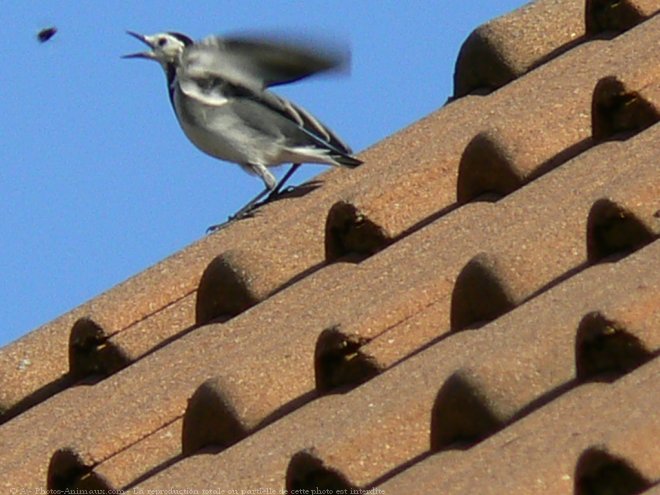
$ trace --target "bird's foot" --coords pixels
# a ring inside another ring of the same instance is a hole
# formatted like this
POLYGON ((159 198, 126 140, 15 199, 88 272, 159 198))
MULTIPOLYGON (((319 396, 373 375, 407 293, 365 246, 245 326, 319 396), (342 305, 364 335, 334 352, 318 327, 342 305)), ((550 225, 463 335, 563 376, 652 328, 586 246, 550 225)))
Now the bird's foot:
POLYGON ((257 212, 256 211, 258 207, 265 203, 265 201, 250 206, 249 208, 243 208, 233 215, 230 215, 226 221, 222 223, 210 226, 206 230, 206 234, 211 234, 222 230, 237 221, 256 216, 257 212))
POLYGON ((262 201, 254 200, 233 215, 229 216, 226 222, 208 227, 206 231, 207 234, 211 234, 220 231, 233 223, 240 220, 253 217, 257 214, 257 210, 262 206, 283 196, 295 190, 296 186, 289 186, 281 190, 276 189, 269 193, 262 201))
POLYGON ((296 186, 287 186, 286 188, 279 190, 275 190, 270 193, 263 201, 258 204, 262 205, 274 200, 278 199, 287 194, 296 190, 296 186))
POLYGON ((218 232, 223 229, 230 225, 232 221, 232 217, 229 217, 229 218, 226 222, 209 226, 206 230, 206 234, 209 235, 218 232))

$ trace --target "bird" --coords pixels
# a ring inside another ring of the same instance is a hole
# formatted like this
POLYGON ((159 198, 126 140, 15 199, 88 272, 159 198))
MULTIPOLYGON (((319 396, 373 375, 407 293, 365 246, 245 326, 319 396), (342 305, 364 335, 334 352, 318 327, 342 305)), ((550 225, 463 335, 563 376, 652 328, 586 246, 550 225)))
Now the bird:
MULTIPOLYGON (((124 55, 123 58, 140 58, 159 62, 166 76, 169 98, 180 126, 188 139, 201 151, 215 158, 240 165, 246 172, 260 177, 266 188, 228 219, 235 220, 250 216, 265 195, 267 202, 279 196, 285 183, 303 162, 353 168, 363 163, 352 154, 352 150, 341 138, 302 107, 270 91, 270 87, 294 82, 320 72, 338 68, 346 63, 346 54, 331 54, 309 44, 286 42, 264 36, 244 35, 229 37, 209 36, 198 42, 179 32, 164 32, 148 35, 126 32, 149 47, 148 51, 124 55), (268 168, 289 163, 291 167, 279 182, 268 168)), ((209 227, 209 232, 218 229, 222 224, 209 227)))
POLYGON ((40 43, 44 43, 50 40, 57 32, 57 27, 53 26, 49 27, 47 27, 40 30, 37 34, 37 39, 40 43))

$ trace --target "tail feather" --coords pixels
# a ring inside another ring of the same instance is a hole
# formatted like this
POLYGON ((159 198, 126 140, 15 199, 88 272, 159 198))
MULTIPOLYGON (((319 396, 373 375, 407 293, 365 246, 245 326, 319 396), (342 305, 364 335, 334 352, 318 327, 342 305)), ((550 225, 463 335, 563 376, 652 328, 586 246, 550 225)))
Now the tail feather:
POLYGON ((362 164, 362 161, 350 155, 346 154, 338 154, 334 153, 330 156, 339 164, 346 167, 350 168, 354 168, 362 164))
POLYGON ((287 110, 290 118, 297 122, 301 129, 312 138, 318 148, 327 152, 334 162, 340 165, 352 168, 359 166, 363 162, 352 156, 352 150, 342 139, 329 128, 323 124, 305 109, 285 99, 280 97, 280 100, 287 110))

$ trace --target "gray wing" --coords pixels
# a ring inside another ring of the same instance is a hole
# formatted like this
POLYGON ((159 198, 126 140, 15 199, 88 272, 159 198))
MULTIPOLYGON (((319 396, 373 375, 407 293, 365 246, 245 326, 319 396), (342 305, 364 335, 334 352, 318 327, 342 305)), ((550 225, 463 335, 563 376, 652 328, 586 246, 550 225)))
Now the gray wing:
POLYGON ((192 78, 180 73, 178 79, 180 89, 188 97, 206 106, 220 108, 226 105, 231 105, 233 110, 252 109, 250 113, 240 116, 253 124, 255 128, 261 127, 259 120, 264 119, 268 122, 268 115, 276 114, 299 128, 301 132, 309 137, 311 141, 323 147, 327 147, 341 154, 351 154, 351 149, 343 140, 306 110, 281 97, 269 91, 254 91, 247 87, 238 85, 216 78, 192 78))
MULTIPOLYGON (((322 71, 326 71, 347 63, 348 56, 320 54, 320 50, 305 49, 289 44, 268 42, 261 39, 209 37, 198 43, 186 47, 181 57, 177 73, 181 89, 187 95, 201 102, 214 106, 226 104, 228 97, 235 98, 237 103, 241 100, 258 103, 262 110, 275 112, 295 124, 319 146, 327 147, 341 154, 351 154, 351 149, 339 137, 306 110, 266 90, 266 87, 294 81, 322 71)), ((238 104, 237 108, 254 108, 251 103, 247 105, 238 104)))
MULTIPOLYGON (((301 107, 296 105, 291 102, 268 91, 246 94, 242 97, 247 101, 256 102, 262 109, 272 111, 284 117, 295 125, 314 142, 319 146, 330 149, 342 155, 350 155, 352 152, 349 146, 338 136, 331 130, 317 119, 310 113, 301 107)), ((255 107, 251 105, 239 105, 239 108, 255 107)))
POLYGON ((350 55, 347 51, 341 53, 311 45, 304 47, 284 42, 254 37, 244 37, 224 38, 212 36, 185 48, 180 60, 181 66, 191 78, 218 78, 255 91, 260 91, 270 86, 293 82, 317 73, 350 65, 350 55))

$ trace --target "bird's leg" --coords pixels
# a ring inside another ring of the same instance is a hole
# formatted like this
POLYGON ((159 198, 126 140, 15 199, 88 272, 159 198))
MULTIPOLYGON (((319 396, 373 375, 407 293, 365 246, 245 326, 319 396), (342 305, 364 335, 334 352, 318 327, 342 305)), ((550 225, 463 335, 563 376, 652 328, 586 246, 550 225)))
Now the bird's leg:
POLYGON ((300 166, 302 164, 298 163, 291 166, 291 167, 280 181, 276 182, 275 177, 269 172, 265 166, 257 164, 249 164, 244 167, 261 177, 266 187, 256 196, 233 215, 229 217, 228 222, 221 224, 210 226, 207 230, 207 234, 221 229, 229 223, 244 218, 248 217, 255 208, 272 200, 278 197, 281 192, 283 186, 286 182, 300 166), (262 197, 268 195, 263 202, 262 197))
POLYGON ((251 212, 258 206, 261 199, 269 193, 276 189, 277 183, 275 178, 264 165, 248 163, 241 166, 245 169, 257 175, 262 179, 266 187, 263 191, 262 191, 241 208, 233 215, 229 216, 228 221, 224 223, 210 226, 207 230, 207 233, 215 232, 223 228, 232 222, 250 216, 251 212))
POLYGON ((286 182, 300 166, 302 164, 292 164, 291 167, 279 182, 276 182, 274 177, 265 167, 261 168, 256 166, 252 167, 253 170, 257 170, 257 174, 261 177, 265 184, 266 188, 229 219, 231 220, 235 220, 246 216, 251 210, 276 198, 281 194, 282 188, 286 182), (259 202, 266 194, 268 195, 265 200, 259 202))
POLYGON ((255 207, 259 206, 259 202, 266 194, 271 193, 276 190, 278 185, 275 177, 267 168, 267 167, 261 164, 250 163, 245 167, 261 178, 265 186, 264 190, 251 200, 234 215, 229 220, 236 220, 244 217, 252 211, 255 207))
POLYGON ((270 189, 266 188, 262 191, 232 216, 231 215, 230 220, 236 220, 242 218, 246 216, 254 209, 259 205, 260 200, 270 192, 273 190, 270 189))
POLYGON ((207 233, 211 233, 219 230, 226 226, 230 223, 237 220, 248 217, 256 206, 258 206, 259 201, 267 194, 272 190, 268 188, 266 188, 262 191, 245 205, 234 214, 229 217, 227 222, 221 224, 213 225, 207 228, 207 233))
POLYGON ((281 180, 277 184, 267 197, 266 202, 274 199, 278 197, 281 193, 284 185, 301 165, 300 163, 294 163, 281 180))
POLYGON ((260 177, 264 183, 265 189, 251 200, 236 213, 228 219, 231 221, 234 220, 238 220, 247 216, 254 208, 258 206, 261 199, 268 194, 276 190, 277 190, 278 184, 272 173, 268 171, 267 167, 261 164, 254 164, 250 163, 245 167, 260 177))

